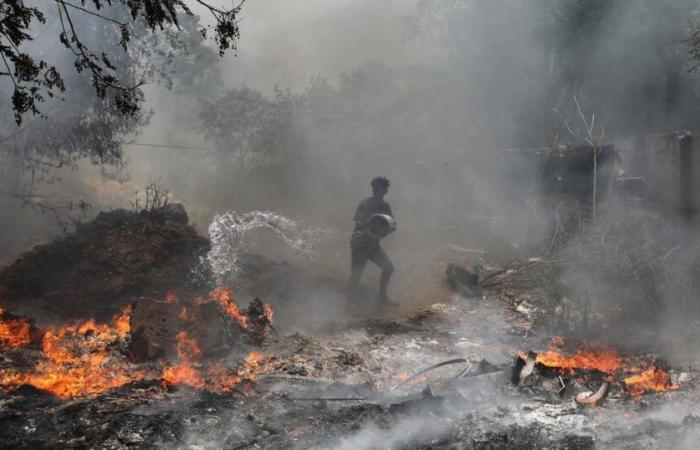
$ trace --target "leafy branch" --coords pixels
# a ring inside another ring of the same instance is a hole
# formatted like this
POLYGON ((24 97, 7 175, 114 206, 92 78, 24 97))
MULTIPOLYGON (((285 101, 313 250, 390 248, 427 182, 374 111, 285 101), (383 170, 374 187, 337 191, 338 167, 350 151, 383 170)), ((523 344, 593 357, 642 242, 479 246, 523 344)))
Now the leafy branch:
MULTIPOLYGON (((61 28, 59 40, 75 57, 74 65, 77 72, 89 71, 97 97, 102 98, 113 93, 118 111, 130 117, 138 114, 143 99, 139 91, 144 82, 144 78, 132 85, 125 84, 119 77, 111 56, 91 50, 80 37, 71 14, 76 13, 88 15, 118 28, 120 37, 119 44, 124 51, 128 51, 132 37, 132 25, 138 20, 143 20, 152 33, 156 34, 171 26, 179 29, 179 14, 193 15, 184 0, 81 0, 73 2, 64 0, 50 0, 38 7, 25 6, 24 0, 3 0, 0 5, 0 78, 5 77, 12 83, 12 104, 15 122, 20 126, 26 113, 42 115, 38 105, 45 101, 45 96, 53 97, 66 90, 64 80, 58 70, 42 59, 36 59, 21 46, 34 39, 32 32, 36 24, 46 24, 45 8, 52 3, 58 10, 61 28), (114 11, 119 7, 128 10, 128 19, 124 20, 102 13, 107 5, 114 11)), ((194 0, 206 9, 215 18, 214 38, 221 56, 229 49, 236 49, 236 43, 240 36, 238 18, 243 2, 234 7, 227 9, 217 7, 204 0, 194 0)), ((205 38, 208 32, 206 27, 199 30, 205 38)))

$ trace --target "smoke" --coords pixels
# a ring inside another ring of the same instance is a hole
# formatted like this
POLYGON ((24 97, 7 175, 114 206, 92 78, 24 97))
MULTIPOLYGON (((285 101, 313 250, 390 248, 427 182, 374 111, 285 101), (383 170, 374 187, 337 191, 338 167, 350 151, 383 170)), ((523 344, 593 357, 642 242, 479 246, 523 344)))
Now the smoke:
MULTIPOLYGON (((432 252, 448 244, 471 248, 514 248, 541 251, 554 217, 533 208, 541 160, 518 149, 584 142, 586 135, 572 100, 575 94, 584 114, 606 129, 606 143, 627 135, 688 128, 695 124, 699 107, 697 81, 689 69, 686 38, 699 6, 693 1, 590 1, 514 0, 441 2, 436 0, 371 2, 353 0, 300 2, 269 0, 244 3, 241 26, 242 35, 238 53, 219 60, 194 40, 175 71, 186 81, 175 90, 154 82, 143 90, 154 116, 136 139, 140 145, 124 145, 126 166, 108 178, 84 160, 71 169, 53 171, 63 182, 44 185, 53 195, 90 201, 93 214, 104 208, 126 207, 134 192, 156 178, 172 192, 171 202, 184 202, 192 221, 204 232, 222 211, 272 211, 286 217, 298 217, 310 226, 338 230, 341 236, 351 231, 354 208, 369 192, 369 179, 385 174, 392 182, 388 197, 398 220, 398 231, 383 243, 398 267, 393 285, 412 285, 407 266, 430 265, 432 252), (204 138, 201 105, 214 103, 245 84, 272 104, 279 92, 290 97, 294 106, 287 116, 262 119, 289 125, 289 135, 273 127, 261 137, 261 149, 275 154, 262 156, 263 163, 249 167, 240 160, 238 142, 204 138)), ((562 282, 571 292, 613 300, 622 288, 592 283, 586 268, 573 263, 563 274, 562 282)), ((339 239, 332 255, 333 264, 349 259, 346 239, 339 239)), ((618 255, 610 251, 585 261, 587 267, 601 267, 599 256, 619 267, 618 255)), ((644 231, 650 257, 655 258, 658 235, 644 231)), ((44 229, 24 241, 27 247, 51 235, 44 229)), ((601 236, 597 229, 589 229, 582 242, 601 236)), ((628 291, 637 293, 642 286, 631 279, 628 291)), ((664 303, 671 288, 658 293, 664 303)))
MULTIPOLYGON (((611 7, 594 2, 579 7, 576 2, 482 2, 388 1, 379 5, 370 1, 305 2, 303 6, 289 0, 252 2, 244 7, 240 50, 217 63, 201 66, 210 73, 220 72, 220 79, 195 86, 188 92, 166 90, 165 85, 151 85, 144 90, 155 115, 138 140, 147 143, 193 147, 185 150, 126 146, 130 181, 123 197, 160 176, 178 200, 185 202, 194 220, 204 231, 215 214, 226 209, 245 210, 275 209, 348 230, 353 207, 368 191, 369 178, 382 173, 394 180, 390 198, 401 221, 401 230, 412 241, 429 241, 426 246, 450 240, 466 245, 505 240, 522 244, 533 238, 527 226, 532 218, 527 206, 533 179, 512 175, 533 170, 503 149, 547 145, 548 110, 568 96, 570 86, 580 86, 579 95, 587 111, 594 112, 611 132, 646 131, 689 125, 693 95, 673 96, 674 89, 694 90, 684 62, 681 25, 692 17, 692 2, 674 2, 657 22, 649 23, 645 2, 611 2, 611 7), (329 110, 315 109, 299 118, 305 125, 309 136, 302 153, 293 157, 298 168, 276 167, 265 175, 245 176, 237 169, 235 158, 206 149, 217 146, 203 140, 198 128, 198 98, 218 98, 227 87, 239 87, 242 83, 269 95, 275 85, 302 94, 313 76, 323 76, 331 86, 329 110), (340 115, 343 126, 328 126, 333 114, 340 115), (638 42, 659 42, 660 48, 639 46, 638 42), (644 130, 631 127, 644 122, 644 130)), ((81 180, 85 167, 65 180, 79 184, 73 190, 91 191, 81 180)), ((115 206, 99 192, 90 196, 96 208, 115 206)), ((193 2, 194 13, 203 11, 193 2)))
POLYGON ((447 421, 431 416, 413 416, 399 421, 388 429, 382 429, 374 425, 368 425, 357 432, 340 439, 333 447, 340 450, 390 448, 399 448, 406 447, 412 444, 428 442, 444 433, 448 427, 447 421))

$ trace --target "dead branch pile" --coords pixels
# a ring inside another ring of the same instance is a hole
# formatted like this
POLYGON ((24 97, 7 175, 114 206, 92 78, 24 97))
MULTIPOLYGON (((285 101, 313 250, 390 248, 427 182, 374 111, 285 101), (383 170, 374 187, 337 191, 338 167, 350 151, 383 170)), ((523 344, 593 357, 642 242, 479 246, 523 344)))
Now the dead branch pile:
POLYGON ((199 255, 208 249, 208 241, 187 224, 187 216, 183 208, 168 204, 166 209, 138 213, 122 210, 100 213, 94 221, 80 226, 76 231, 59 240, 36 247, 0 272, 0 291, 4 304, 15 311, 28 311, 35 317, 37 310, 42 310, 52 317, 62 319, 88 317, 107 320, 135 297, 150 296, 160 297, 166 290, 183 288, 199 255))

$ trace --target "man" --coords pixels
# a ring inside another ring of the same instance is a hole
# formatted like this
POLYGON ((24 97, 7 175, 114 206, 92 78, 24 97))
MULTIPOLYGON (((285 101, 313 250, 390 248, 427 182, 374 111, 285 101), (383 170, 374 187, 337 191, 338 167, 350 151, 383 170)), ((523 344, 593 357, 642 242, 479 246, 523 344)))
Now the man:
POLYGON ((349 282, 351 294, 355 295, 361 277, 368 260, 377 265, 382 270, 381 274, 377 306, 380 307, 395 306, 396 304, 388 300, 387 293, 388 284, 393 271, 393 265, 380 245, 380 239, 389 233, 394 231, 395 221, 390 205, 383 198, 387 194, 390 183, 388 179, 381 177, 376 177, 371 182, 373 195, 360 203, 354 215, 355 228, 350 241, 351 251, 351 274, 349 282), (374 226, 377 218, 386 228, 382 231, 377 232, 374 226))

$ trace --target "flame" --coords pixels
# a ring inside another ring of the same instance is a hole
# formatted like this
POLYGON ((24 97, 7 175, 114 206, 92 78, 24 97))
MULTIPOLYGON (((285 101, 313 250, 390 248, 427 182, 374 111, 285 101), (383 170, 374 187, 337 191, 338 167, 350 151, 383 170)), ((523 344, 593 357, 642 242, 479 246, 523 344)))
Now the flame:
POLYGON ((628 387, 633 396, 638 397, 649 391, 654 391, 661 392, 678 389, 678 384, 672 382, 670 374, 655 365, 650 368, 641 372, 641 373, 629 376, 622 380, 628 387))
POLYGON ((212 381, 212 384, 218 387, 221 392, 229 392, 243 383, 249 387, 251 382, 255 380, 258 372, 263 363, 270 358, 255 352, 251 352, 246 358, 242 367, 238 369, 235 373, 231 373, 219 364, 215 364, 210 367, 208 374, 212 381))
POLYGON ((628 387, 631 394, 636 397, 650 391, 657 391, 661 392, 676 389, 680 386, 672 382, 670 374, 654 364, 647 361, 640 361, 621 357, 617 351, 607 348, 600 349, 586 348, 578 350, 571 356, 564 355, 560 350, 564 341, 560 338, 554 338, 551 343, 549 350, 538 354, 536 361, 546 366, 556 368, 563 372, 572 373, 576 370, 597 370, 608 374, 608 380, 620 379, 628 387))
POLYGON ((210 298, 218 301, 227 313, 231 317, 244 328, 248 328, 248 318, 241 313, 239 307, 232 297, 232 293, 230 289, 224 286, 220 286, 210 292, 210 298))
POLYGON ((178 317, 179 317, 179 319, 183 321, 187 321, 190 319, 187 308, 186 307, 182 307, 181 311, 178 317))
POLYGON ((32 372, 26 373, 17 372, 12 369, 0 369, 0 384, 9 387, 29 384, 63 398, 100 393, 143 378, 145 374, 129 365, 123 355, 108 352, 108 347, 128 335, 128 319, 129 309, 125 308, 122 314, 114 318, 112 325, 98 324, 91 320, 76 324, 46 329, 42 342, 43 358, 37 363, 32 372))
POLYGON ((178 301, 178 297, 176 293, 172 291, 168 291, 165 296, 165 301, 168 303, 175 303, 178 301))
POLYGON ((114 321, 116 330, 120 338, 125 338, 130 334, 131 330, 130 320, 131 316, 131 305, 122 308, 122 314, 115 317, 114 321))
POLYGON ((273 324, 273 320, 274 312, 271 306, 265 303, 263 307, 264 307, 265 316, 270 324, 273 324))
MULTIPOLYGON (((196 340, 183 331, 176 335, 178 363, 163 367, 132 364, 123 353, 115 350, 125 345, 130 333, 130 323, 131 307, 126 307, 108 323, 98 323, 92 319, 63 326, 57 326, 46 329, 40 341, 42 356, 31 370, 12 368, 0 369, 0 387, 6 389, 28 384, 64 399, 87 395, 94 395, 140 380, 160 380, 165 385, 185 385, 198 390, 205 389, 214 392, 229 392, 243 383, 244 390, 249 389, 253 380, 269 358, 258 353, 251 352, 238 369, 226 369, 221 363, 204 360, 202 351, 196 340)), ((22 320, 1 320, 4 311, 0 309, 0 344, 10 343, 29 343, 31 322, 22 320), (15 322, 21 325, 18 333, 11 328, 15 322), (10 330, 9 339, 3 330, 10 330)), ((237 311, 237 305, 231 300, 229 291, 220 291, 217 298, 228 311, 237 311)))
POLYGON ((178 343, 177 346, 178 355, 181 360, 188 362, 201 358, 202 354, 201 350, 198 345, 195 339, 189 337, 185 331, 181 331, 183 332, 178 333, 176 337, 178 343))
POLYGON ((28 320, 22 319, 5 319, 1 318, 5 315, 5 310, 0 306, 0 349, 7 350, 29 344, 31 341, 31 324, 28 320))
POLYGON ((163 372, 162 380, 168 383, 176 385, 186 385, 195 389, 200 390, 204 389, 206 387, 206 383, 202 377, 201 373, 194 367, 186 363, 182 363, 172 367, 166 367, 163 372))
POLYGON ((163 371, 162 380, 168 383, 178 385, 186 385, 196 389, 203 389, 207 385, 200 372, 192 364, 193 361, 201 358, 202 353, 195 339, 191 338, 184 330, 176 335, 178 356, 181 362, 177 365, 172 367, 166 367, 163 371))
POLYGON ((554 367, 565 370, 580 369, 596 370, 607 373, 613 373, 620 369, 622 363, 622 359, 616 350, 608 349, 597 350, 591 349, 584 349, 576 351, 573 355, 568 357, 554 350, 550 350, 537 355, 536 363, 537 362, 549 367, 554 367))

